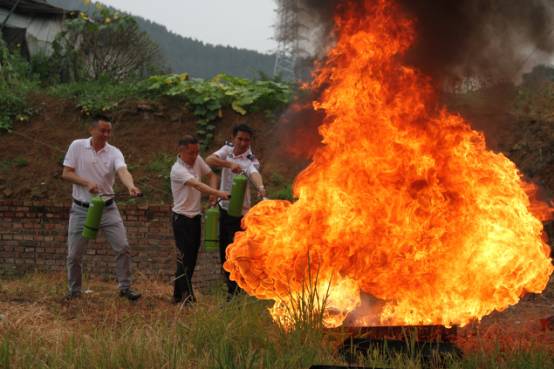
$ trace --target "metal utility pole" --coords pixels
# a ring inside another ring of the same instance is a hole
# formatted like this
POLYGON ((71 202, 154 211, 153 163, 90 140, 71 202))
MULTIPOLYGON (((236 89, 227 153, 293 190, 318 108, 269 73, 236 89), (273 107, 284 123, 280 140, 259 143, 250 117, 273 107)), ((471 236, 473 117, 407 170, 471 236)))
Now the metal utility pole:
POLYGON ((274 68, 274 76, 279 76, 285 80, 292 81, 299 80, 301 77, 299 69, 299 60, 303 53, 300 44, 302 38, 301 33, 302 26, 299 15, 302 10, 299 5, 299 0, 275 0, 278 6, 277 13, 277 23, 275 27, 275 37, 278 43, 274 68))

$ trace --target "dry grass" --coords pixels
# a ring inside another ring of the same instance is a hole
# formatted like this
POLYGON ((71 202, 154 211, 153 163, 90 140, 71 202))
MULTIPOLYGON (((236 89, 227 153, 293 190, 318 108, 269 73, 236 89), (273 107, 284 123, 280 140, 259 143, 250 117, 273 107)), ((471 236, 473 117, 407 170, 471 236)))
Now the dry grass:
MULTIPOLYGON (((267 311, 269 304, 246 296, 240 296, 230 303, 225 302, 223 290, 198 295, 198 303, 190 308, 170 304, 171 285, 142 278, 134 285, 145 296, 135 304, 118 297, 115 283, 98 280, 85 280, 85 287, 93 291, 80 299, 69 302, 63 300, 65 289, 65 275, 35 275, 0 281, 0 368, 220 368, 307 368, 315 364, 346 364, 336 351, 339 340, 307 325, 289 332, 282 331, 272 322, 267 311)), ((544 332, 534 325, 536 317, 543 316, 546 301, 528 301, 505 313, 493 315, 481 324, 461 329, 459 341, 466 351, 464 360, 453 360, 444 366, 452 369, 495 368, 503 369, 522 368, 542 369, 554 367, 552 332, 544 332)), ((372 352, 369 358, 360 358, 360 364, 371 366, 389 366, 395 368, 423 368, 421 357, 378 352, 372 352)))

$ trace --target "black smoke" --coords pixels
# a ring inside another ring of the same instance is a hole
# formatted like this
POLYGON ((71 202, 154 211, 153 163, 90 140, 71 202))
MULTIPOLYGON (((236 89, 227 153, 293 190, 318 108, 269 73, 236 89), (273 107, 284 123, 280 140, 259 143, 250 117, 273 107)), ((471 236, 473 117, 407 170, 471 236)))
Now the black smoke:
MULTIPOLYGON (((415 21, 416 41, 406 56, 406 62, 416 67, 437 81, 452 78, 474 77, 501 80, 516 80, 520 74, 538 63, 547 60, 554 50, 554 0, 397 0, 396 3, 415 21)), ((362 3, 369 0, 297 0, 297 20, 302 26, 298 28, 302 39, 309 39, 315 50, 311 50, 314 55, 322 56, 327 48, 332 46, 333 38, 333 17, 341 6, 350 1, 363 10, 362 3)))

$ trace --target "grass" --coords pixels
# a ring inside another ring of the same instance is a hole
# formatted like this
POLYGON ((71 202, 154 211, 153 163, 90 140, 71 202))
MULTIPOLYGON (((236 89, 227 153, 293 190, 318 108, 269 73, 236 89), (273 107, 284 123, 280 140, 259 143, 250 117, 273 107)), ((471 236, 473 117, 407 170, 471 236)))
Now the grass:
MULTIPOLYGON (((161 152, 157 153, 153 159, 145 165, 144 169, 147 174, 142 178, 145 179, 152 177, 156 178, 161 181, 160 187, 153 188, 153 190, 164 193, 168 201, 171 201, 171 197, 167 197, 171 195, 171 187, 170 174, 172 166, 175 162, 177 156, 167 153, 161 152)), ((152 190, 152 188, 147 188, 142 190, 152 190)))
POLYGON ((291 181, 286 179, 281 175, 277 173, 271 173, 269 177, 266 181, 266 185, 268 188, 268 194, 270 198, 275 199, 294 201, 294 197, 292 191, 292 185, 291 181))
MULTIPOLYGON (((75 301, 65 302, 61 299, 65 291, 65 277, 61 275, 30 274, 22 277, 0 280, 0 368, 175 368, 227 369, 306 368, 316 364, 346 364, 336 350, 343 337, 306 324, 287 332, 276 326, 267 312, 269 303, 240 295, 227 304, 223 291, 216 289, 208 293, 198 293, 198 303, 191 308, 170 304, 171 285, 139 277, 136 286, 145 296, 135 304, 117 297, 115 283, 85 278, 84 287, 94 291, 75 301)), ((517 368, 544 369, 554 367, 554 356, 544 347, 529 347, 506 350, 498 346, 491 349, 477 349, 469 353, 461 360, 450 360, 442 367, 454 369, 513 369, 517 368)), ((358 359, 360 365, 403 368, 423 369, 421 358, 415 353, 401 355, 373 349, 368 355, 358 359)))
POLYGON ((159 153, 146 165, 145 170, 147 171, 168 179, 171 168, 175 161, 177 156, 165 153, 159 153))
POLYGON ((63 84, 57 84, 47 89, 47 92, 52 96, 67 99, 74 100, 77 106, 83 114, 88 115, 109 111, 117 109, 122 102, 128 99, 141 99, 146 97, 142 82, 123 82, 119 83, 108 80, 100 80, 98 81, 86 81, 63 84))
POLYGON ((0 160, 0 172, 3 172, 11 170, 15 168, 22 168, 28 166, 29 163, 28 160, 22 157, 19 156, 13 159, 8 159, 0 160))

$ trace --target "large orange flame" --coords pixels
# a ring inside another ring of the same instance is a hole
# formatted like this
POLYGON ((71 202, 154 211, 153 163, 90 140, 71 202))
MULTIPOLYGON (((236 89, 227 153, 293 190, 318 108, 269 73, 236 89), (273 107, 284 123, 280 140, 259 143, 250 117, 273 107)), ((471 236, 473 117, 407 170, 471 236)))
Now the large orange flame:
POLYGON ((464 324, 516 303, 525 292, 542 292, 553 270, 539 217, 550 211, 545 204, 529 199, 534 187, 524 181, 515 165, 503 155, 487 150, 483 134, 474 131, 460 116, 451 114, 437 104, 430 82, 415 69, 401 64, 400 57, 412 43, 414 36, 412 20, 402 15, 400 8, 388 0, 368 0, 362 5, 349 3, 337 10, 336 25, 337 41, 317 75, 314 85, 326 89, 315 106, 325 112, 326 117, 320 128, 324 146, 315 153, 312 164, 296 178, 293 189, 298 201, 262 201, 244 217, 245 231, 237 233, 234 244, 228 249, 224 267, 246 292, 261 299, 276 300, 272 313, 277 320, 288 322, 296 298, 305 292, 307 270, 317 271, 316 283, 320 298, 324 295, 326 326, 340 326, 347 315, 357 309, 360 313, 352 318, 352 324, 464 324), (371 296, 370 309, 361 309, 362 296, 371 296))

